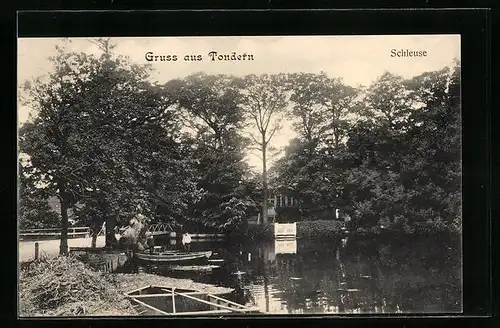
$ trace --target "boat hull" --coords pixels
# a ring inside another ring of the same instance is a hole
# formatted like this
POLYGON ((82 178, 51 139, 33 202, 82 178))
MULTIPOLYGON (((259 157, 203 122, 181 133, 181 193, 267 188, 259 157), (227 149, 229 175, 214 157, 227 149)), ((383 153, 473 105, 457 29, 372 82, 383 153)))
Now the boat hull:
POLYGON ((162 253, 158 254, 138 253, 133 254, 135 258, 141 261, 153 263, 171 263, 176 264, 180 263, 189 262, 199 261, 207 259, 213 254, 209 251, 204 252, 191 252, 187 253, 169 252, 162 253))

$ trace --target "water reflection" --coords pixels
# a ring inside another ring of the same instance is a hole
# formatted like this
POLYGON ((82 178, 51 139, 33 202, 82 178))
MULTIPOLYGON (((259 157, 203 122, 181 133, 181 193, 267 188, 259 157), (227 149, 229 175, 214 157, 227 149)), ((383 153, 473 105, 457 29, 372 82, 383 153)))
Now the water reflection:
POLYGON ((407 240, 403 243, 386 243, 380 240, 367 240, 351 238, 347 241, 279 240, 264 243, 242 242, 193 243, 193 249, 213 249, 223 261, 219 269, 215 269, 208 273, 183 272, 176 275, 196 280, 236 288, 232 300, 258 307, 263 312, 274 314, 371 313, 418 313, 461 312, 461 295, 460 254, 451 250, 458 246, 449 247, 449 243, 438 239, 414 241, 407 240))

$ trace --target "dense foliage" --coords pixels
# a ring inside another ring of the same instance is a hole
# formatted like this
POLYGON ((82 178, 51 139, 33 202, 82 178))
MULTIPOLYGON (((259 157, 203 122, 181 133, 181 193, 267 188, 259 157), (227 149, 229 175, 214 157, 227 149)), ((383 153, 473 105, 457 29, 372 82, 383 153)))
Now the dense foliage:
MULTIPOLYGON (((389 73, 383 75, 365 90, 358 90, 359 97, 349 97, 354 91, 346 92, 341 88, 330 88, 323 92, 336 94, 337 102, 342 102, 342 113, 336 116, 330 111, 331 107, 321 103, 320 96, 304 101, 304 87, 300 87, 298 96, 292 97, 297 112, 304 104, 315 107, 313 119, 306 119, 306 114, 299 114, 303 119, 295 126, 300 137, 288 146, 286 156, 280 160, 277 166, 277 183, 288 190, 291 195, 299 195, 303 217, 332 218, 336 207, 353 216, 356 227, 364 229, 390 228, 410 232, 418 230, 444 230, 461 231, 460 162, 460 68, 458 64, 454 69, 446 68, 433 72, 428 72, 407 80, 389 73), (311 137, 313 133, 333 136, 333 138, 311 137), (336 134, 333 126, 341 126, 336 134)), ((307 86, 311 92, 320 93, 318 83, 310 82, 307 86)), ((298 75, 299 81, 305 77, 298 75)))
POLYGON ((190 151, 184 155, 194 160, 192 168, 197 189, 200 193, 196 202, 191 202, 187 209, 187 219, 203 226, 223 228, 238 225, 246 215, 249 209, 255 206, 245 188, 244 177, 248 167, 244 159, 244 149, 247 143, 240 132, 244 124, 244 117, 241 105, 241 93, 237 82, 234 78, 224 75, 210 76, 201 73, 190 76, 184 79, 170 81, 166 86, 167 91, 176 102, 177 108, 182 114, 182 123, 188 132, 185 136, 183 142, 190 145, 190 151))
POLYGON ((460 67, 448 68, 407 79, 386 72, 368 88, 354 88, 324 74, 301 73, 239 77, 196 74, 161 85, 151 81, 149 67, 132 65, 127 59, 114 55, 109 40, 98 40, 104 53, 100 56, 66 52, 61 48, 52 60, 54 71, 46 77, 25 84, 22 93, 24 103, 35 111, 36 116, 21 127, 19 136, 20 166, 20 227, 62 226, 61 253, 66 253, 65 231, 68 226, 68 210, 72 211, 81 224, 99 226, 105 221, 108 227, 107 246, 115 245, 113 227, 127 224, 135 214, 142 213, 152 222, 167 222, 173 225, 192 224, 227 230, 241 225, 247 217, 266 209, 268 188, 285 193, 299 200, 298 206, 290 210, 277 209, 284 216, 290 213, 299 220, 314 218, 333 219, 336 207, 351 215, 355 226, 361 229, 391 228, 410 232, 421 229, 460 230, 460 67), (285 116, 292 122, 297 135, 284 150, 284 156, 272 165, 267 159, 273 136, 280 130, 285 116), (258 149, 263 159, 262 176, 252 174, 244 157, 253 149, 258 149), (47 198, 56 196, 61 202, 59 217, 46 205, 47 198), (273 174, 268 183, 268 171, 273 174))
POLYGON ((31 175, 25 174, 26 168, 24 167, 30 165, 24 162, 24 158, 20 158, 20 160, 24 165, 19 165, 20 174, 19 185, 19 215, 18 219, 19 229, 36 229, 50 227, 57 227, 60 223, 59 214, 53 211, 49 204, 49 194, 42 188, 37 188, 37 186, 31 179, 31 175))

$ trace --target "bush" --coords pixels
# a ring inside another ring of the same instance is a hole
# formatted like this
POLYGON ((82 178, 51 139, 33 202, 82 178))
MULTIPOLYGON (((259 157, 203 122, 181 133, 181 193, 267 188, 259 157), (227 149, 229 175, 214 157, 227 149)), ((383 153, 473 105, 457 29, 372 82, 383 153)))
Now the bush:
POLYGON ((266 239, 273 238, 274 234, 274 224, 254 224, 250 225, 246 224, 241 226, 237 229, 233 229, 228 231, 228 235, 237 237, 239 236, 243 236, 247 237, 251 239, 266 239))
POLYGON ((297 223, 297 237, 304 238, 322 238, 338 236, 342 232, 341 228, 343 227, 344 223, 340 221, 326 220, 315 220, 313 221, 303 221, 297 223))
MULTIPOLYGON (((306 221, 297 222, 297 238, 326 238, 338 236, 342 233, 342 227, 344 226, 344 222, 331 220, 312 220, 306 221)), ((236 231, 231 231, 230 235, 237 236, 244 236, 253 239, 272 239, 274 236, 274 224, 265 224, 247 225, 242 227, 236 231)))
POLYGON ((134 313, 130 303, 117 289, 111 276, 95 271, 72 256, 58 256, 60 257, 44 258, 24 264, 20 272, 19 298, 20 302, 19 316, 53 315, 58 316, 97 315, 107 311, 116 315, 120 315, 134 313))
POLYGON ((276 210, 276 215, 279 219, 277 222, 283 223, 296 222, 301 220, 302 216, 302 215, 299 209, 295 207, 277 207, 276 210))

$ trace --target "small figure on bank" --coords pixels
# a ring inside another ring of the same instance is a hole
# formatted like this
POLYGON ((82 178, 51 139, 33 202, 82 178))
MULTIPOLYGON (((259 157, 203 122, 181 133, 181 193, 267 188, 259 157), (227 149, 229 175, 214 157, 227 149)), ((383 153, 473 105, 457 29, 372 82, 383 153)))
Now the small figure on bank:
POLYGON ((349 214, 347 213, 345 213, 344 220, 347 231, 352 231, 353 229, 353 222, 349 214))
POLYGON ((182 244, 184 248, 184 250, 189 251, 190 251, 191 236, 190 236, 188 232, 185 232, 182 237, 182 244))

